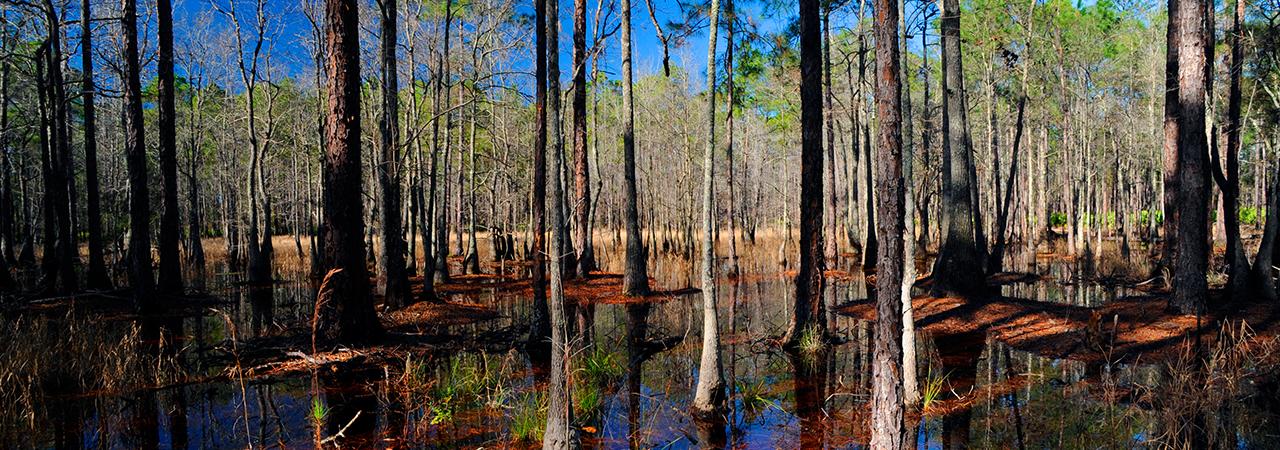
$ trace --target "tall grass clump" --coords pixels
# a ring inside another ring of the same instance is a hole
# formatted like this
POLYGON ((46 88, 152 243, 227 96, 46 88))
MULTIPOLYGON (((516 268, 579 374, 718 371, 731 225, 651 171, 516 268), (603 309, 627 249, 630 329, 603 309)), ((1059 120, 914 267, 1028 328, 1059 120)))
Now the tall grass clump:
POLYGON ((488 408, 497 409, 505 407, 512 395, 513 389, 508 383, 514 378, 514 362, 510 356, 503 357, 484 353, 463 353, 451 357, 441 365, 439 361, 410 356, 406 357, 404 369, 399 380, 401 395, 406 404, 423 406, 428 424, 435 425, 451 422, 458 411, 469 408, 488 408))
POLYGON ((1257 336, 1244 321, 1224 323, 1218 332, 1216 339, 1204 338, 1199 342, 1189 340, 1183 344, 1179 356, 1162 367, 1165 377, 1158 385, 1147 390, 1161 423, 1165 424, 1165 429, 1155 436, 1156 441, 1173 448, 1207 446, 1239 449, 1239 430, 1244 428, 1236 422, 1248 418, 1241 414, 1245 399, 1263 394, 1258 387, 1274 383, 1280 373, 1280 338, 1273 336, 1257 336))
MULTIPOLYGON (((89 392, 111 395, 125 395, 141 389, 163 385, 182 378, 181 370, 175 357, 164 352, 149 352, 143 345, 140 327, 132 322, 93 320, 81 317, 72 309, 61 316, 30 315, 0 322, 0 342, 7 343, 0 347, 0 435, 28 439, 30 446, 37 446, 46 437, 31 430, 49 430, 50 412, 58 406, 52 402, 89 392)), ((161 341, 160 346, 173 344, 161 341)))
POLYGON ((541 442, 545 429, 547 410, 547 400, 545 391, 535 391, 520 395, 515 401, 510 414, 511 427, 510 431, 512 440, 518 442, 541 442))

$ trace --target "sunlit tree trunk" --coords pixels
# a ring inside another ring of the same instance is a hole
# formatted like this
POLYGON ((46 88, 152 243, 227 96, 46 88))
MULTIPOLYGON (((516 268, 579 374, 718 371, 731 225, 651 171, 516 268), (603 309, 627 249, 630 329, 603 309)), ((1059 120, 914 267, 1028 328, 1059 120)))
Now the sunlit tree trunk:
POLYGON ((722 376, 716 295, 715 219, 716 213, 714 171, 716 144, 715 136, 716 110, 715 101, 716 71, 716 51, 719 9, 718 0, 711 0, 709 12, 710 17, 706 72, 707 124, 707 138, 703 161, 702 235, 701 274, 701 288, 703 296, 703 323, 700 365, 692 411, 695 416, 705 421, 720 421, 725 407, 725 382, 722 376))
POLYGON ((551 148, 550 179, 551 230, 549 248, 557 250, 549 259, 550 291, 549 304, 551 323, 551 355, 548 388, 548 413, 542 448, 549 450, 578 448, 578 438, 573 422, 573 403, 568 378, 570 371, 570 356, 573 352, 568 339, 565 296, 563 282, 565 273, 564 260, 559 253, 564 246, 566 219, 562 205, 564 190, 561 181, 564 143, 560 132, 559 46, 558 41, 559 27, 558 0, 538 0, 538 13, 547 53, 538 59, 545 59, 547 88, 551 95, 546 97, 546 114, 551 148))
POLYGON ((876 279, 876 320, 874 340, 871 447, 877 449, 900 449, 914 443, 914 439, 909 440, 904 418, 903 353, 900 337, 903 331, 902 316, 905 226, 904 222, 905 198, 901 126, 901 87, 898 39, 898 7, 896 0, 876 0, 874 25, 877 68, 876 94, 879 156, 877 160, 876 196, 877 210, 880 218, 875 231, 883 245, 880 250, 876 279))
POLYGON ((363 207, 363 185, 361 153, 359 42, 359 10, 355 0, 325 0, 325 36, 328 53, 326 60, 327 75, 326 153, 324 159, 324 232, 325 248, 324 263, 330 274, 316 300, 328 311, 322 316, 328 319, 321 334, 324 338, 350 342, 366 341, 380 334, 381 327, 375 314, 369 288, 365 255, 363 207))
POLYGON ((574 0, 573 31, 573 89, 572 98, 573 148, 575 195, 575 236, 577 255, 576 273, 583 278, 596 268, 594 246, 590 227, 592 198, 587 144, 586 61, 586 0, 574 0))
POLYGON ((910 75, 908 60, 905 1, 896 1, 898 9, 898 22, 901 41, 899 45, 901 98, 901 117, 902 129, 900 135, 903 150, 901 160, 903 180, 902 185, 904 201, 902 212, 904 229, 902 238, 903 244, 903 267, 901 287, 902 317, 902 375, 904 408, 914 408, 919 405, 920 397, 917 381, 916 345, 912 298, 912 289, 916 278, 915 255, 915 212, 913 192, 913 184, 915 179, 914 162, 914 148, 912 126, 912 104, 910 92, 910 75))
MULTIPOLYGON (((437 76, 437 95, 442 96, 440 107, 442 116, 435 119, 437 122, 444 121, 444 135, 442 140, 437 139, 434 144, 437 150, 433 154, 433 186, 438 182, 440 186, 440 193, 434 207, 433 243, 434 270, 432 275, 436 283, 447 282, 449 277, 448 257, 449 171, 451 160, 452 138, 452 87, 450 83, 450 66, 451 35, 453 22, 453 0, 445 0, 445 7, 443 50, 438 59, 439 74, 437 76), (437 171, 437 160, 443 158, 443 171, 437 171), (443 142, 443 153, 439 154, 439 145, 443 142)), ((436 198, 436 188, 432 188, 432 197, 436 198)))
POLYGON ((646 254, 640 234, 638 200, 636 189, 636 168, 632 66, 632 45, 631 0, 621 0, 622 102, 622 116, 623 174, 624 182, 626 238, 624 284, 624 291, 630 295, 642 295, 649 292, 646 254))
POLYGON ((1166 189, 1165 219, 1166 235, 1176 237, 1165 242, 1171 246, 1172 291, 1169 303, 1183 313, 1203 312, 1207 290, 1206 272, 1208 267, 1207 226, 1208 203, 1207 142, 1205 126, 1205 9, 1203 1, 1186 2, 1169 1, 1168 53, 1175 55, 1168 61, 1175 69, 1168 72, 1168 91, 1173 92, 1165 110, 1165 127, 1166 165, 1170 164, 1169 155, 1173 156, 1172 177, 1174 184, 1172 190, 1166 189))

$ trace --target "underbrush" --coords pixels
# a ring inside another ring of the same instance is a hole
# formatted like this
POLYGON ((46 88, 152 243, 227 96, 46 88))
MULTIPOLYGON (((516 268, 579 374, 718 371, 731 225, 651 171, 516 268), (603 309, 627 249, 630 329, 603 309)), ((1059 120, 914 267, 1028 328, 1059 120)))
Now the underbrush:
POLYGON ((163 339, 153 345, 144 342, 141 327, 134 323, 85 319, 72 310, 62 317, 50 318, 36 315, 5 321, 0 324, 0 363, 0 435, 31 439, 29 444, 38 446, 43 436, 33 435, 32 430, 47 430, 59 404, 85 392, 100 395, 123 395, 141 389, 168 384, 183 378, 182 371, 171 352, 162 351, 174 344, 163 339))
POLYGON ((442 366, 435 361, 406 357, 404 369, 398 383, 401 399, 408 405, 418 405, 423 409, 425 424, 432 425, 451 423, 459 411, 470 408, 500 409, 506 406, 512 398, 513 388, 509 383, 514 377, 514 356, 510 354, 501 356, 484 353, 463 353, 450 358, 442 366))
POLYGON ((1259 429, 1243 422, 1260 418, 1246 413, 1247 404, 1266 394, 1263 389, 1274 386, 1280 373, 1280 339, 1273 336, 1258 336, 1243 322, 1235 323, 1224 323, 1211 343, 1185 342, 1178 358, 1164 365, 1165 378, 1158 387, 1149 389, 1150 401, 1164 426, 1156 440, 1172 448, 1204 447, 1241 448, 1241 430, 1259 429))
MULTIPOLYGON (((513 442, 536 442, 541 440, 547 416, 547 396, 545 387, 529 383, 526 364, 515 351, 499 355, 484 353, 462 353, 442 358, 406 357, 401 373, 393 379, 393 390, 402 404, 420 411, 420 418, 413 427, 418 436, 430 436, 432 427, 451 427, 460 423, 474 421, 476 415, 503 419, 508 426, 504 435, 513 442)), ((572 400, 577 424, 585 428, 599 421, 611 395, 625 375, 625 367, 621 356, 598 346, 590 346, 572 358, 571 379, 572 400)))

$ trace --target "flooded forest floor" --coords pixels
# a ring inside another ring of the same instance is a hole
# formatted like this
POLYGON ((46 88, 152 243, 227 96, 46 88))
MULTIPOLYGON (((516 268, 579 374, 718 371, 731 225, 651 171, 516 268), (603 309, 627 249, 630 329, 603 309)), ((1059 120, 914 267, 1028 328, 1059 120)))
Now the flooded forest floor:
MULTIPOLYGON (((9 343, 0 360, 0 445, 11 447, 291 448, 302 446, 469 448, 536 447, 545 418, 545 368, 526 352, 533 290, 523 261, 496 261, 482 250, 483 274, 461 274, 461 258, 452 259, 450 281, 434 286, 440 300, 380 314, 387 335, 376 344, 358 348, 314 348, 310 334, 315 286, 302 254, 279 251, 276 284, 245 287, 223 261, 213 262, 203 294, 171 299, 163 314, 136 315, 125 292, 105 292, 55 299, 10 298, 4 304, 0 338, 9 343)), ((1004 265, 1012 270, 989 277, 993 295, 979 299, 927 297, 920 279, 913 301, 923 413, 913 415, 920 448, 1042 448, 1161 447, 1183 434, 1188 417, 1198 417, 1208 440, 1238 449, 1278 447, 1280 415, 1280 322, 1276 305, 1214 294, 1209 312, 1200 317, 1172 314, 1159 290, 1141 276, 1104 276, 1095 268, 1130 264, 1108 251, 1088 265, 1047 248, 1015 251, 1004 265)), ((603 271, 566 282, 573 350, 571 379, 577 424, 588 448, 697 447, 707 439, 724 439, 731 448, 794 447, 850 448, 865 445, 869 401, 872 306, 856 252, 829 260, 828 321, 838 342, 818 354, 797 357, 778 349, 793 293, 786 261, 779 261, 780 238, 766 234, 755 243, 740 243, 741 276, 720 279, 722 342, 731 409, 726 436, 712 437, 688 416, 699 355, 700 306, 695 266, 678 246, 664 246, 649 258, 654 293, 641 298, 621 295, 621 246, 604 234, 596 238, 603 271)), ((415 299, 423 288, 420 274, 412 279, 415 299)), ((289 249, 293 238, 279 237, 278 249, 289 249)), ((719 273, 728 273, 729 259, 721 257, 719 273)), ((916 262, 927 273, 928 257, 916 262)))

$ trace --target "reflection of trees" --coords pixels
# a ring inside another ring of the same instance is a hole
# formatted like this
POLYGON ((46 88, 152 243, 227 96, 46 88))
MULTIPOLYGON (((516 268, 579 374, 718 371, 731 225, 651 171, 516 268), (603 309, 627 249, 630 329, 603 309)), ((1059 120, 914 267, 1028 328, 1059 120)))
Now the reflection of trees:
POLYGON ((829 384, 831 352, 823 350, 815 354, 789 354, 794 371, 794 380, 796 415, 800 421, 800 448, 825 448, 827 441, 827 420, 825 408, 829 384))

